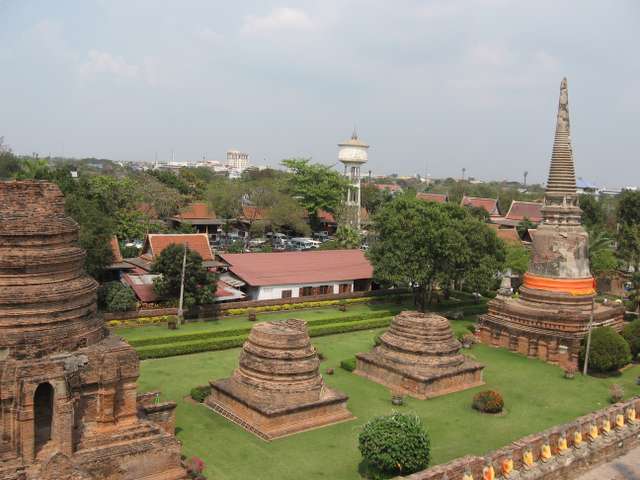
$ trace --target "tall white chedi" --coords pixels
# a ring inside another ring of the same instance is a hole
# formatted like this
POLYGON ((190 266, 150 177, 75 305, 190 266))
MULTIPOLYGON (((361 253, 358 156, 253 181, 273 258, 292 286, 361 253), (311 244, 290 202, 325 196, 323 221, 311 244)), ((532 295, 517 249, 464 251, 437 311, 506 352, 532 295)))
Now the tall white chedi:
POLYGON ((349 186, 346 199, 346 218, 347 222, 357 229, 360 229, 361 217, 361 166, 368 161, 368 150, 369 146, 360 140, 355 129, 350 139, 338 144, 339 148, 338 159, 344 166, 344 175, 349 179, 349 186))

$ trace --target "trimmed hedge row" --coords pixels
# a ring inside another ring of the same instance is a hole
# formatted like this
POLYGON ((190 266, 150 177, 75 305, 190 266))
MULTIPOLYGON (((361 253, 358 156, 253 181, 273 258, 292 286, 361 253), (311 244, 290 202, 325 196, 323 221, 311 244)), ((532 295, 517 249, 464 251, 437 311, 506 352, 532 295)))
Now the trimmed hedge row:
MULTIPOLYGON (((244 334, 230 337, 218 338, 213 338, 206 340, 173 343, 160 345, 154 345, 137 348, 138 356, 142 359, 158 358, 233 348, 242 346, 248 335, 244 334)), ((329 335, 385 327, 390 324, 391 316, 386 316, 388 317, 347 322, 316 326, 310 326, 309 333, 311 337, 329 335)))
MULTIPOLYGON (((208 332, 199 332, 147 338, 129 341, 130 345, 137 347, 143 347, 155 345, 161 345, 191 341, 198 341, 217 338, 237 336, 249 333, 252 327, 248 326, 239 328, 208 332)), ((380 311, 372 312, 339 317, 332 317, 310 321, 308 323, 309 328, 337 323, 345 323, 365 320, 392 316, 398 312, 397 310, 382 310, 380 311)))
POLYGON ((329 300, 323 300, 295 303, 290 303, 240 308, 230 308, 223 311, 225 314, 234 316, 247 314, 250 311, 255 311, 256 313, 265 312, 272 312, 294 310, 332 306, 336 306, 342 304, 350 304, 365 303, 382 299, 383 301, 386 297, 367 296, 369 297, 363 297, 329 300))

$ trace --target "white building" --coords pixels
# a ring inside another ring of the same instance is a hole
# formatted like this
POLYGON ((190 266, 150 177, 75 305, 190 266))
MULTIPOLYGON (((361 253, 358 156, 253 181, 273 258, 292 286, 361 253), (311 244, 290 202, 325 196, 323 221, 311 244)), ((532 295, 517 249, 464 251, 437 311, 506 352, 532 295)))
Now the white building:
POLYGON ((373 273, 373 268, 360 248, 351 250, 317 250, 298 252, 266 253, 220 254, 220 258, 228 264, 229 273, 244 283, 243 289, 251 300, 265 300, 295 298, 310 296, 336 294, 370 290, 373 273))
POLYGON ((361 216, 361 166, 368 161, 368 145, 359 140, 357 133, 355 129, 350 139, 338 144, 339 149, 338 156, 339 161, 344 164, 344 174, 348 179, 350 184, 347 193, 346 203, 348 220, 356 229, 360 230, 361 216))
POLYGON ((226 163, 229 168, 241 172, 246 169, 249 165, 249 157, 248 153, 241 152, 237 150, 229 150, 226 154, 226 163))

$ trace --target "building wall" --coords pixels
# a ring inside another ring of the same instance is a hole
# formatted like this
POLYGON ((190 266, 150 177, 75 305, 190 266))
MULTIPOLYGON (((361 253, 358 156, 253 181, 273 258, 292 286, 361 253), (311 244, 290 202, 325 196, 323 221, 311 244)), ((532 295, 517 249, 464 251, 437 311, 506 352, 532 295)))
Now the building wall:
POLYGON ((248 290, 249 297, 253 300, 263 300, 282 299, 282 291, 291 290, 291 298, 296 298, 300 297, 301 289, 304 287, 309 287, 316 288, 325 285, 330 285, 329 294, 336 294, 340 293, 339 288, 341 284, 349 284, 349 291, 353 292, 354 286, 354 281, 342 281, 338 282, 327 282, 319 283, 297 284, 273 286, 253 287, 248 290))

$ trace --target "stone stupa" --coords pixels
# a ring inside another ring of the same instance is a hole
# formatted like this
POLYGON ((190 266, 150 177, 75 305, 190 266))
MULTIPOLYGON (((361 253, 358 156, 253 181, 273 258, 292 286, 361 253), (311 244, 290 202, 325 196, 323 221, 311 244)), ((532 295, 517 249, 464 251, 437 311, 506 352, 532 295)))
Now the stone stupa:
POLYGON ((139 363, 136 351, 120 338, 110 334, 97 312, 96 301, 97 283, 83 271, 85 253, 78 245, 78 225, 65 214, 63 195, 55 184, 42 181, 0 182, 0 480, 175 480, 188 478, 180 463, 180 445, 172 433, 175 403, 155 404, 153 397, 136 395, 139 363))
POLYGON ((576 188, 575 171, 570 133, 567 80, 563 79, 561 83, 556 128, 548 180, 542 209, 543 221, 534 233, 532 241, 532 258, 518 298, 500 296, 489 302, 488 313, 480 317, 478 324, 478 333, 483 342, 490 345, 499 346, 566 367, 577 367, 581 341, 587 335, 593 306, 593 327, 610 326, 618 330, 622 328, 624 310, 622 306, 601 305, 594 302, 595 293, 595 281, 590 271, 588 248, 589 236, 581 224, 581 215, 576 188))
POLYGON ((326 386, 319 372, 320 361, 315 349, 311 344, 306 324, 303 320, 289 320, 258 323, 252 329, 240 355, 239 366, 231 377, 211 382, 212 392, 204 402, 218 413, 263 439, 269 440, 354 418, 346 408, 347 396, 326 386))
POLYGON ((404 393, 419 399, 430 398, 478 386, 483 384, 483 366, 460 353, 461 345, 454 337, 447 318, 431 313, 423 313, 412 311, 404 311, 393 318, 390 328, 380 338, 380 344, 368 353, 356 354, 357 366, 354 373, 386 386, 394 392, 404 393))

